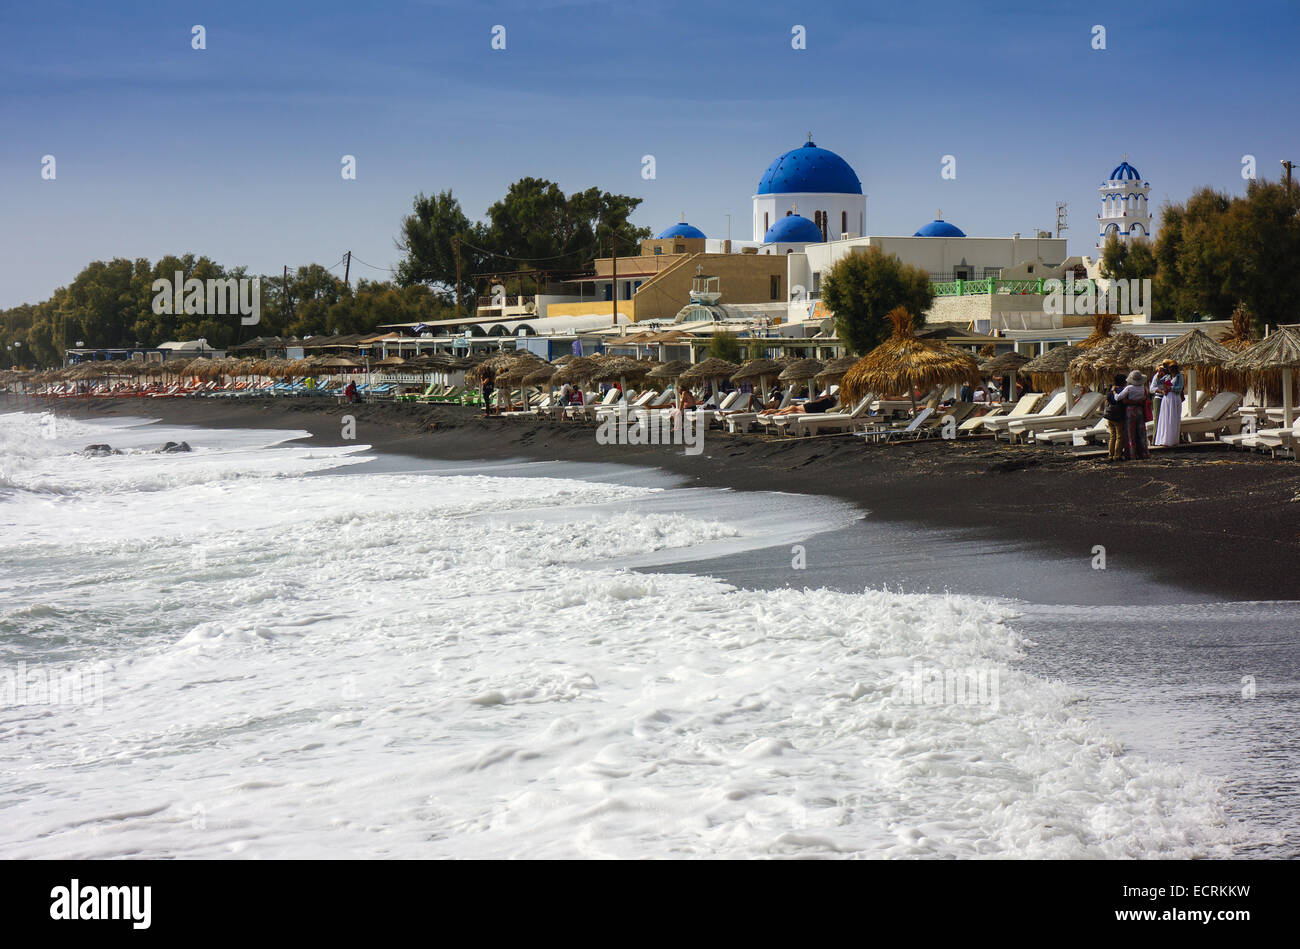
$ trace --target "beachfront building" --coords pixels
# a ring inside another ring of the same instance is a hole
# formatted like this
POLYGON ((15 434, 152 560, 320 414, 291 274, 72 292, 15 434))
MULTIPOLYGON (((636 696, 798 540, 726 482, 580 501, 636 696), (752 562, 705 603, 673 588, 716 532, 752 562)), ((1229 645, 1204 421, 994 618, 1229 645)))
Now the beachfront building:
POLYGON ((1038 291, 1042 280, 1064 276, 1067 262, 1066 241, 1041 232, 1032 237, 969 237, 955 225, 943 220, 940 212, 936 219, 920 227, 911 236, 869 236, 809 245, 787 255, 787 282, 790 288, 789 320, 796 321, 827 314, 820 303, 823 277, 838 261, 873 246, 927 272, 936 286, 936 303, 926 315, 927 322, 960 323, 984 334, 1010 323, 1034 322, 1043 312, 1043 297, 1038 291), (998 286, 1003 274, 1018 268, 1025 276, 1019 281, 998 286))
POLYGON ((1099 257, 1109 237, 1114 236, 1125 242, 1139 238, 1150 238, 1152 232, 1149 205, 1150 185, 1127 160, 1126 154, 1122 163, 1113 169, 1109 177, 1098 189, 1101 200, 1101 209, 1098 215, 1098 238, 1096 247, 1099 257))

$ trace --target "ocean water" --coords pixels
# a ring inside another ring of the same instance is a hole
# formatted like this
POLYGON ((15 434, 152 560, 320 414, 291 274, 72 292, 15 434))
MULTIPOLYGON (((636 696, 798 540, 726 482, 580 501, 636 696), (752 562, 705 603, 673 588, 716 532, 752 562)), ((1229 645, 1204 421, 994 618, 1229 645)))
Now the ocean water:
MULTIPOLYGON (((1022 604, 967 593, 804 587, 750 589, 698 566, 776 552, 790 564, 861 521, 853 507, 812 497, 683 488, 652 474, 564 476, 565 468, 398 463, 374 459, 364 446, 318 449, 293 442, 296 432, 178 429, 135 421, 83 422, 15 412, 0 419, 0 857, 63 857, 1210 857, 1249 853, 1276 840, 1277 830, 1235 813, 1231 788, 1210 768, 1131 746, 1094 713, 1097 699, 1038 660, 1022 604), (123 454, 83 458, 77 448, 107 442, 123 454), (190 454, 152 453, 166 440, 190 442, 190 454)), ((1123 682, 1086 684, 1122 693, 1123 682)))

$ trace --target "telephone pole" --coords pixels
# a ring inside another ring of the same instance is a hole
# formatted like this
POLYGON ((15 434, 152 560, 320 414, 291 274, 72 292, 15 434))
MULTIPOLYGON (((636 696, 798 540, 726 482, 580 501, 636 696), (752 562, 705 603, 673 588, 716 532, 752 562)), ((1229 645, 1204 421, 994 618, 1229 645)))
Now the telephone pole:
POLYGON ((347 285, 349 281, 350 264, 351 252, 350 250, 346 252, 345 274, 344 281, 347 285))
POLYGON ((616 232, 613 232, 611 242, 612 288, 613 312, 613 326, 617 327, 618 323, 618 309, 617 264, 617 239, 616 232))
POLYGON ((1281 163, 1283 167, 1285 175, 1285 182, 1286 194, 1290 195, 1292 184, 1292 174, 1294 162, 1290 160, 1282 160, 1281 163))
POLYGON ((456 306, 457 318, 462 315, 461 267, 460 241, 459 237, 453 237, 452 242, 455 256, 456 274, 456 306))

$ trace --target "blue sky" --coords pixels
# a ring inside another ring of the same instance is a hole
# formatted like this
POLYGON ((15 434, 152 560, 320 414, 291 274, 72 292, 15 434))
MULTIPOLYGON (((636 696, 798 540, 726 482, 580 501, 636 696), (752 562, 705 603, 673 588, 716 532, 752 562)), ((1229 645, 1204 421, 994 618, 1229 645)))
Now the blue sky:
POLYGON ((1152 186, 1153 203, 1181 199, 1200 184, 1240 193, 1242 155, 1254 154, 1262 177, 1277 178, 1280 158, 1300 159, 1299 92, 1300 5, 1290 3, 1004 3, 973 11, 970 3, 585 3, 581 2, 157 3, 72 4, 54 1, 0 8, 0 307, 44 299, 91 260, 193 252, 266 273, 354 253, 353 277, 383 277, 399 255, 392 242, 415 193, 451 189, 475 218, 519 176, 550 177, 568 191, 594 186, 645 198, 634 220, 658 231, 685 215, 712 237, 749 237, 750 198, 769 161, 812 135, 854 165, 867 192, 869 234, 909 233, 942 211, 973 237, 1052 228, 1056 201, 1069 201, 1071 253, 1092 252, 1099 183, 1125 152, 1152 186), (193 24, 206 26, 207 50, 190 49, 193 24), (1107 50, 1090 48, 1092 25, 1106 26, 1107 50), (356 155, 357 180, 341 179, 340 159, 356 155), (41 158, 55 155, 57 179, 41 180, 41 158), (956 180, 939 176, 945 153, 957 158, 956 180), (807 50, 791 49, 793 25, 806 27, 807 50), (506 50, 491 50, 491 29, 506 26, 506 50), (642 180, 641 157, 655 155, 657 178, 642 180))

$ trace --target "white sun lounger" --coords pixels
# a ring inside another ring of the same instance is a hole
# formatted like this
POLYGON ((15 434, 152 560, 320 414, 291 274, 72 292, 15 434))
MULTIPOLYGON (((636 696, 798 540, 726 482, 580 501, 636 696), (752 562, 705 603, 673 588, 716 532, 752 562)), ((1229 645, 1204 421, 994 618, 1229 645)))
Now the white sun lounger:
POLYGON ((1071 429, 1088 425, 1101 413, 1105 406, 1105 394, 1098 392, 1090 392, 1083 395, 1075 404, 1067 415, 1048 417, 1013 419, 1008 422, 1007 430, 1012 441, 1020 440, 1029 432, 1071 429))
POLYGON ((1238 392, 1222 392, 1214 397, 1193 417, 1181 419, 1180 433, 1188 435, 1190 440, 1194 440, 1193 436, 1202 436, 1228 431, 1233 434, 1240 432, 1244 421, 1236 411, 1244 397, 1238 392))
POLYGON ((871 394, 862 399, 848 412, 835 412, 791 415, 777 418, 777 429, 793 435, 809 435, 830 430, 846 431, 854 427, 855 423, 870 417, 866 414, 875 398, 871 394))
POLYGON ((873 442, 886 441, 896 437, 918 434, 921 428, 936 411, 928 406, 919 411, 916 416, 904 426, 891 426, 876 428, 854 433, 855 435, 873 442))
POLYGON ((1064 415, 1066 404, 1066 395, 1063 391, 1048 400, 1042 411, 1017 415, 1014 411, 1006 416, 987 420, 984 427, 996 435, 1007 432, 1011 423, 1019 420, 1042 419, 1051 418, 1064 415))

